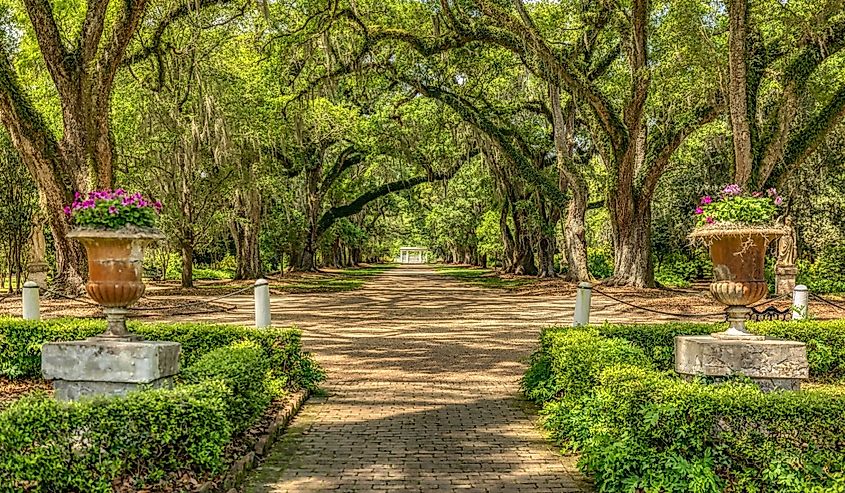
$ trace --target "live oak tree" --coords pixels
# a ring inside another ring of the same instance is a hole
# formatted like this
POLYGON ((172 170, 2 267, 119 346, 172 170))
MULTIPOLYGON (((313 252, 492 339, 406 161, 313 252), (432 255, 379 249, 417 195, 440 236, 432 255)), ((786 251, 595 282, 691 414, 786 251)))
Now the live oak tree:
POLYGON ((823 143, 826 137, 845 116, 845 81, 838 77, 844 66, 843 50, 845 46, 845 3, 839 0, 780 3, 775 1, 755 2, 753 6, 746 0, 729 0, 728 88, 736 180, 739 185, 760 189, 778 185, 789 171, 799 165, 823 143))
MULTIPOLYGON (((57 289, 77 290, 82 283, 84 255, 81 246, 67 239, 69 225, 61 209, 72 200, 74 192, 110 187, 114 179, 114 148, 110 128, 110 107, 116 75, 124 63, 129 47, 145 16, 149 0, 102 0, 74 3, 55 3, 48 0, 21 0, 20 4, 9 0, 5 6, 14 18, 14 28, 22 30, 24 37, 33 37, 37 42, 38 52, 55 91, 60 123, 58 129, 50 125, 51 115, 44 114, 15 63, 21 48, 6 40, 0 51, 0 119, 10 134, 15 147, 34 178, 43 197, 55 248, 56 274, 53 281, 57 289)), ((192 9, 225 4, 230 0, 201 0, 164 8, 161 19, 151 19, 153 44, 132 55, 140 60, 157 52, 159 40, 170 24, 188 15, 192 9)))

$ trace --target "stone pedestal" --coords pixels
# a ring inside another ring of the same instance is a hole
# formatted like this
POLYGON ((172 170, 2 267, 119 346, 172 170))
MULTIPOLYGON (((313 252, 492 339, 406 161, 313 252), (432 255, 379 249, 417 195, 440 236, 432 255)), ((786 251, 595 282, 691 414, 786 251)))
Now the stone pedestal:
POLYGON ((788 295, 792 293, 796 285, 796 281, 798 270, 794 265, 778 265, 775 270, 776 278, 776 295, 788 295))
POLYGON ((801 382, 809 377, 806 345, 800 342, 771 339, 721 339, 710 336, 678 336, 675 340, 675 368, 678 373, 689 377, 698 376, 712 377, 718 379, 740 374, 750 378, 764 390, 784 389, 789 390, 799 390, 801 382))
POLYGON ((173 386, 173 378, 179 371, 180 344, 171 342, 110 340, 93 338, 85 341, 53 342, 44 344, 42 350, 42 373, 45 379, 52 380, 56 398, 62 400, 77 400, 83 397, 95 395, 122 395, 130 391, 142 388, 168 388, 173 386))

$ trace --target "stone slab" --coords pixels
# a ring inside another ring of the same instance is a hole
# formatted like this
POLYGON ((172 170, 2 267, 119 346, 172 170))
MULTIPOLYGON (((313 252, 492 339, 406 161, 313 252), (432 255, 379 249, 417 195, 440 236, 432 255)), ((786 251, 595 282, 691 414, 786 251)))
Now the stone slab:
POLYGON ((806 344, 800 342, 774 339, 754 340, 720 339, 709 336, 677 336, 675 340, 675 368, 678 373, 692 376, 725 377, 733 375, 742 375, 774 387, 791 389, 800 387, 800 381, 809 378, 806 344))
POLYGON ((44 344, 42 348, 42 373, 45 379, 79 382, 107 382, 127 384, 150 384, 177 374, 179 370, 179 354, 181 345, 175 342, 157 341, 125 341, 87 340, 85 341, 53 342, 44 344))
POLYGON ((74 401, 84 397, 95 395, 114 396, 122 395, 132 391, 146 389, 173 388, 173 377, 167 377, 145 384, 113 382, 75 381, 55 380, 52 382, 55 398, 59 400, 67 400, 74 401))

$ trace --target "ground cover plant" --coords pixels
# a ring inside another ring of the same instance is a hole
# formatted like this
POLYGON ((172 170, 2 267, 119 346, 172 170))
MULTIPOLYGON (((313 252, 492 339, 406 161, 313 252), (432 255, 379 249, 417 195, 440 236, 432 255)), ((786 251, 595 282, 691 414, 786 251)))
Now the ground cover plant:
MULTIPOLYGON (((115 485, 143 489, 176 483, 183 473, 198 477, 209 477, 222 470, 226 446, 255 422, 272 401, 295 389, 313 389, 324 377, 323 372, 309 354, 302 351, 299 332, 291 329, 265 329, 205 324, 135 324, 129 328, 148 339, 173 340, 183 344, 182 371, 175 389, 141 391, 117 398, 95 398, 73 403, 58 402, 42 392, 27 395, 0 411, 0 491, 111 491, 115 485)), ((48 341, 78 339, 99 333, 105 327, 101 321, 70 319, 30 322, 13 319, 0 319, 0 354, 4 355, 0 374, 11 379, 31 377, 40 369, 40 345, 48 341)))
POLYGON ((721 325, 701 324, 608 325, 585 328, 551 328, 542 332, 539 349, 533 356, 522 383, 525 396, 542 406, 545 427, 564 450, 580 453, 579 467, 594 478, 598 491, 693 492, 752 491, 816 492, 845 490, 845 464, 842 414, 845 410, 845 392, 841 371, 842 353, 829 348, 842 348, 843 323, 810 321, 805 323, 756 323, 749 328, 758 333, 807 341, 812 379, 816 382, 800 392, 761 392, 756 386, 739 378, 718 384, 684 380, 671 371, 671 344, 675 335, 708 333, 721 329, 721 325))

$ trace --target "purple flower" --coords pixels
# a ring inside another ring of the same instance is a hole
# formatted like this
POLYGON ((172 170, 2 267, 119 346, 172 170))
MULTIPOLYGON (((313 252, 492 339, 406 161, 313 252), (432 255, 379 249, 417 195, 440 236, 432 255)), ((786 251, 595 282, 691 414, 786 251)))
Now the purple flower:
POLYGON ((153 207, 157 210, 155 211, 160 212, 162 209, 162 205, 160 201, 155 201, 157 202, 154 202, 153 207))
POLYGON ((727 186, 723 189, 722 193, 727 196, 736 196, 741 194, 742 193, 742 189, 739 185, 735 184, 732 184, 727 186))
POLYGON ((703 214, 704 211, 703 210, 701 207, 697 207, 695 211, 695 214, 698 215, 703 214))
POLYGON ((118 189, 113 193, 117 196, 122 196, 126 194, 125 190, 121 188, 118 189))
POLYGON ((117 214, 117 208, 114 206, 110 206, 108 210, 109 214, 113 214, 111 215, 117 214))
POLYGON ((783 201, 783 199, 781 196, 777 196, 774 201, 775 205, 779 206, 782 205, 783 201))
POLYGON ((705 220, 706 223, 709 224, 713 224, 715 221, 712 217, 708 216, 705 220))
POLYGON ((701 202, 702 205, 712 204, 712 200, 711 196, 707 195, 707 196, 702 197, 701 202))
POLYGON ((63 210, 65 215, 70 216, 71 212, 71 207, 67 206, 65 206, 63 210))

